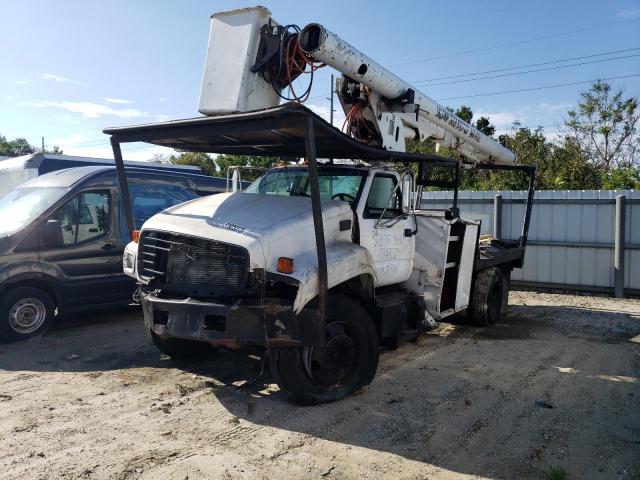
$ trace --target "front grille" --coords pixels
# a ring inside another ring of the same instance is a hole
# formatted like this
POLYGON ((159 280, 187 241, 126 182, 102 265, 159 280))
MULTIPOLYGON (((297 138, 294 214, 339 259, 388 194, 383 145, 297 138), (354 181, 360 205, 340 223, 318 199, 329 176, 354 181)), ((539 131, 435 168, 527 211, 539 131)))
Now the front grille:
POLYGON ((198 287, 206 289, 233 289, 244 288, 247 283, 249 260, 248 252, 244 248, 217 241, 184 235, 154 231, 145 231, 140 238, 138 264, 140 276, 148 281, 154 280, 159 286, 198 287))

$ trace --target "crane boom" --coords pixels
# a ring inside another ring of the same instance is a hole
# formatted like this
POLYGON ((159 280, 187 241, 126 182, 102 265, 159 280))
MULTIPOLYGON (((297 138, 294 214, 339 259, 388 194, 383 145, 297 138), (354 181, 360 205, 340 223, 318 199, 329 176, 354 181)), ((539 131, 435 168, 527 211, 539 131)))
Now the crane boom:
POLYGON ((300 35, 300 44, 303 50, 315 59, 323 62, 339 71, 350 80, 356 81, 367 87, 370 92, 370 103, 376 118, 385 148, 396 150, 404 150, 404 137, 415 137, 417 131, 420 139, 431 138, 438 144, 460 150, 465 158, 474 162, 510 165, 515 164, 515 154, 451 112, 391 72, 321 25, 313 23, 303 28, 300 35))
POLYGON ((273 19, 270 11, 263 7, 251 7, 212 14, 209 43, 200 99, 199 111, 206 115, 218 115, 226 113, 252 111, 275 107, 283 100, 303 102, 308 99, 313 81, 313 72, 324 65, 329 65, 343 74, 337 82, 338 97, 346 116, 346 133, 363 143, 396 152, 407 152, 407 140, 434 141, 437 153, 441 147, 449 148, 453 156, 466 164, 514 165, 515 161, 514 153, 373 60, 318 23, 312 23, 301 29, 293 24, 281 24, 273 19), (305 92, 294 92, 294 80, 303 73, 311 73, 305 92), (290 95, 286 96, 282 93, 288 86, 290 95))

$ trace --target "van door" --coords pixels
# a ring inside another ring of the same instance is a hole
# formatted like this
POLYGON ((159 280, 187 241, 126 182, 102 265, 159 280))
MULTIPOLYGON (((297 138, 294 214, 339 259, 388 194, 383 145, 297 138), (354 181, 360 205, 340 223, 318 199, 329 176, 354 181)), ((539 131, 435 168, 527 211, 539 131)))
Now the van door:
POLYGON ((45 272, 59 279, 62 292, 62 306, 67 308, 88 307, 98 304, 112 303, 118 300, 118 287, 115 282, 114 265, 120 263, 121 253, 118 247, 117 231, 114 227, 113 191, 109 189, 95 189, 81 192, 61 206, 45 219, 40 226, 40 237, 39 258, 45 272))
POLYGON ((415 239, 413 235, 406 236, 405 231, 413 232, 414 224, 410 217, 402 212, 402 196, 398 178, 393 172, 378 171, 368 177, 357 211, 359 219, 360 241, 361 246, 365 247, 372 255, 377 278, 377 286, 391 285, 402 282, 408 279, 412 270, 415 245, 415 239))

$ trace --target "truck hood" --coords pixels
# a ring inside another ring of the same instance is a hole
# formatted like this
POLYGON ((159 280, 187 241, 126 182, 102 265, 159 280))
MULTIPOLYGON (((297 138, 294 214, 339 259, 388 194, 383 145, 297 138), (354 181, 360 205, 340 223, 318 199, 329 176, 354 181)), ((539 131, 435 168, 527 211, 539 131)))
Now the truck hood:
MULTIPOLYGON (((275 244, 290 236, 289 241, 294 240, 293 234, 307 250, 315 243, 308 244, 314 237, 311 198, 274 195, 235 193, 226 193, 213 195, 190 201, 168 209, 150 218, 143 226, 142 230, 150 229, 167 231, 217 240, 245 247, 249 250, 251 261, 251 268, 268 268, 274 254, 278 254, 280 249, 275 244)), ((337 217, 341 220, 352 219, 352 211, 347 203, 331 200, 322 203, 323 218, 325 223, 337 217)), ((338 228, 325 228, 325 240, 328 244, 338 236, 338 228)), ((291 256, 301 248, 297 246, 288 248, 285 254, 291 256)), ((347 234, 350 238, 350 232, 340 232, 342 238, 347 234)))

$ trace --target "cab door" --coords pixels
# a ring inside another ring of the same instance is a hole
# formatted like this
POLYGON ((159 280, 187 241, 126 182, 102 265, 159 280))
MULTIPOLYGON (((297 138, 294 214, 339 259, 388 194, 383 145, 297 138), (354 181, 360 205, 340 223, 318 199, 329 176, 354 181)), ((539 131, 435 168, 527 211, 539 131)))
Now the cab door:
POLYGON ((402 282, 408 279, 412 270, 415 246, 415 238, 413 234, 415 226, 411 216, 402 212, 402 192, 399 184, 400 178, 396 173, 382 170, 372 170, 367 179, 357 210, 359 225, 359 231, 360 245, 366 248, 372 256, 377 277, 377 286, 391 285, 402 282))

